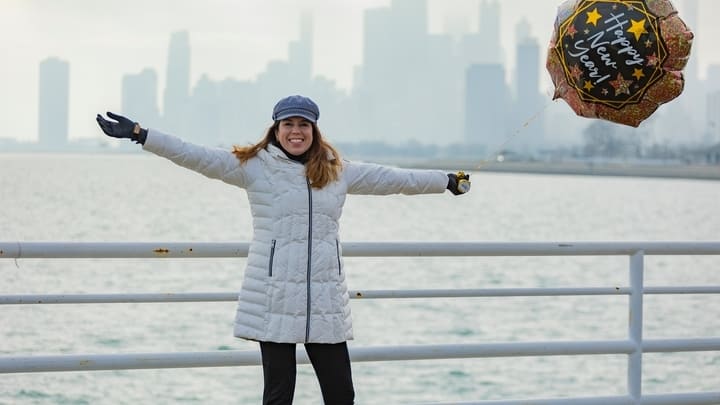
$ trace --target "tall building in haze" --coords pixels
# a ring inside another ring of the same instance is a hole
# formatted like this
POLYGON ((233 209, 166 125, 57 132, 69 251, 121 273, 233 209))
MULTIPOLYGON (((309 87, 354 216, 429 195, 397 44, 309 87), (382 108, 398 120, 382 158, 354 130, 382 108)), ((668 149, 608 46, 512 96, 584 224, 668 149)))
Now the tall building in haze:
POLYGON ((478 31, 462 37, 461 43, 461 47, 464 58, 463 63, 467 65, 474 64, 502 64, 504 61, 504 57, 500 39, 500 27, 501 7, 499 1, 495 0, 482 0, 478 10, 478 31))
POLYGON ((684 0, 680 6, 679 11, 681 17, 688 27, 695 34, 693 42, 691 55, 683 72, 685 83, 684 95, 680 98, 686 112, 691 117, 691 125, 698 129, 702 128, 705 114, 705 106, 703 102, 696 106, 696 100, 705 99, 707 92, 700 81, 700 70, 698 60, 698 51, 699 42, 702 37, 699 33, 700 28, 699 23, 700 9, 698 0, 684 0))
POLYGON ((501 6, 499 0, 482 0, 480 7, 479 22, 478 33, 481 39, 482 47, 482 52, 487 63, 503 63, 503 54, 500 39, 501 6))
POLYGON ((156 72, 153 69, 147 68, 136 74, 128 74, 123 76, 122 81, 122 113, 127 116, 132 117, 145 126, 160 127, 158 105, 157 101, 158 81, 156 72))
POLYGON ((507 135, 505 120, 507 112, 509 97, 509 92, 505 82, 505 72, 502 64, 476 64, 468 67, 466 75, 465 103, 466 107, 465 114, 465 142, 471 145, 481 145, 494 150, 500 146, 507 135))
MULTIPOLYGON (((698 36, 699 24, 699 0, 684 0, 680 11, 680 15, 687 25, 689 29, 695 33, 695 37, 693 40, 693 48, 697 49, 698 43, 700 36, 698 36)), ((684 74, 687 81, 696 85, 699 81, 699 65, 696 55, 692 58, 692 54, 684 70, 684 74)))
POLYGON ((355 94, 358 113, 364 117, 362 136, 362 141, 380 141, 399 142, 403 137, 421 139, 426 129, 416 117, 429 115, 428 106, 432 105, 431 95, 423 83, 431 79, 428 73, 429 58, 427 0, 392 0, 390 7, 385 7, 366 10, 364 16, 363 66, 360 80, 361 84, 355 94), (389 139, 386 134, 400 134, 389 139))
POLYGON ((708 93, 707 100, 707 116, 706 120, 707 128, 707 140, 708 144, 716 144, 720 143, 720 90, 708 93))
POLYGON ((67 145, 68 137, 69 95, 69 63, 57 58, 48 58, 41 62, 39 68, 39 94, 38 117, 38 135, 39 143, 45 147, 58 148, 67 145))
POLYGON ((514 81, 516 92, 515 106, 513 116, 508 122, 514 128, 523 129, 522 139, 516 143, 515 147, 523 152, 530 153, 537 151, 544 144, 544 124, 541 113, 543 102, 540 89, 541 49, 536 39, 530 36, 530 29, 527 21, 522 21, 516 28, 518 42, 516 46, 516 71, 514 81))
POLYGON ((163 100, 163 118, 164 122, 163 126, 168 131, 180 135, 185 135, 188 122, 188 112, 190 80, 190 50, 189 33, 185 31, 173 33, 170 40, 167 63, 166 85, 163 100))
POLYGON ((292 41, 289 45, 289 62, 292 66, 292 71, 293 78, 303 82, 309 82, 312 76, 313 40, 313 22, 312 15, 308 13, 303 13, 300 19, 300 38, 296 41, 292 41))

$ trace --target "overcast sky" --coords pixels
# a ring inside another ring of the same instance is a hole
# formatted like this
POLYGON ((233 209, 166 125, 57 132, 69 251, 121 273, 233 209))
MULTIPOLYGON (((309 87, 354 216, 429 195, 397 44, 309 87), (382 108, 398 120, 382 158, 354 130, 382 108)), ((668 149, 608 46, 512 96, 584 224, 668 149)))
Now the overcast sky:
MULTIPOLYGON (((391 0, 30 0, 0 0, 0 42, 2 46, 0 66, 0 136, 33 141, 37 136, 38 63, 47 57, 54 56, 70 62, 70 138, 98 136, 94 121, 95 112, 119 109, 121 77, 127 73, 136 73, 147 67, 154 68, 158 74, 160 93, 163 89, 168 43, 171 32, 187 29, 190 33, 192 56, 191 72, 193 83, 203 73, 217 80, 226 78, 253 79, 272 59, 287 59, 287 43, 298 38, 300 14, 307 10, 314 16, 315 32, 314 74, 328 77, 346 90, 351 86, 353 68, 362 63, 362 12, 368 8, 388 6, 391 0)), ((559 0, 501 0, 502 14, 501 28, 508 69, 514 66, 513 47, 516 23, 524 18, 530 22, 533 34, 543 46, 549 41, 559 0)), ((720 49, 715 41, 720 35, 720 26, 715 21, 720 12, 720 0, 697 0, 701 13, 694 29, 697 39, 692 55, 699 64, 702 77, 708 64, 720 64, 720 49)), ((471 31, 476 31, 479 0, 428 0, 430 32, 439 33, 464 27, 471 31)), ((683 8, 688 0, 675 0, 675 4, 683 17, 683 8)), ((549 80, 543 70, 544 85, 549 87, 549 80)))

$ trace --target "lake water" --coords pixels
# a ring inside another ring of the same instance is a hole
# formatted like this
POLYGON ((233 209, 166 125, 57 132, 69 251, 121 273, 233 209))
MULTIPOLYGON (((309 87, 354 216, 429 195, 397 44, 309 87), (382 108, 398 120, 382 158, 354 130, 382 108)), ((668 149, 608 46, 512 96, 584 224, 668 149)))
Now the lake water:
MULTIPOLYGON (((473 191, 462 198, 449 195, 372 197, 349 196, 340 230, 344 241, 668 241, 707 241, 720 239, 720 182, 685 180, 504 174, 473 172, 473 191)), ((0 155, 0 241, 249 241, 251 231, 249 211, 244 191, 201 176, 149 155, 0 155)), ((627 335, 627 297, 589 297, 368 300, 352 300, 356 346, 588 339, 624 339, 627 335)), ((235 303, 184 303, 180 304, 135 304, 4 306, 0 310, 0 355, 256 350, 256 344, 231 337, 235 303)), ((597 356, 443 360, 352 364, 358 404, 380 404, 466 401, 510 398, 620 395, 626 393, 626 356, 597 356)), ((2 375, 0 379, 0 404, 260 404, 263 377, 260 367, 236 367, 2 375)), ((509 287, 603 287, 628 285, 627 257, 587 257, 523 258, 346 258, 350 289, 496 288, 509 287)), ((241 283, 244 259, 140 260, 0 260, 0 294, 45 293, 198 292, 236 291, 241 283)), ((720 329, 720 296, 647 296, 644 334, 646 338, 699 337, 717 336, 720 329)), ((720 391, 720 352, 644 355, 644 393, 720 391)), ((658 257, 646 257, 646 286, 720 285, 719 257, 658 257)), ((319 390, 311 366, 299 366, 295 404, 321 404, 319 390)))

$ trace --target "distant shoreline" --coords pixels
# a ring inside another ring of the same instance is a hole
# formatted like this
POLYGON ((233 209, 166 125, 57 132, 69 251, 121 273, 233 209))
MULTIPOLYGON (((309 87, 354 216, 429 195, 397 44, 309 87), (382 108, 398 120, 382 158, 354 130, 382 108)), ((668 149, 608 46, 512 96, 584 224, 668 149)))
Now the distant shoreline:
POLYGON ((389 159, 381 162, 402 167, 453 170, 464 170, 470 172, 517 173, 534 174, 569 175, 607 176, 630 177, 667 178, 709 180, 720 180, 720 165, 667 165, 638 163, 604 162, 525 162, 517 161, 488 163, 480 165, 478 161, 455 160, 429 160, 409 159, 401 161, 389 159))
MULTIPOLYGON (((626 177, 667 178, 705 180, 720 180, 720 165, 689 165, 677 163, 664 164, 653 162, 644 162, 640 160, 631 162, 583 161, 511 161, 482 163, 476 160, 461 159, 384 158, 369 157, 356 159, 407 168, 435 169, 444 170, 462 170, 472 173, 486 172, 504 173, 601 176, 626 177)), ((104 151, 75 151, 75 153, 51 152, 42 153, 32 152, 0 151, 0 156, 45 155, 83 155, 142 156, 142 154, 132 150, 125 151, 115 151, 109 154, 104 151)), ((355 160, 354 156, 349 159, 355 160)))

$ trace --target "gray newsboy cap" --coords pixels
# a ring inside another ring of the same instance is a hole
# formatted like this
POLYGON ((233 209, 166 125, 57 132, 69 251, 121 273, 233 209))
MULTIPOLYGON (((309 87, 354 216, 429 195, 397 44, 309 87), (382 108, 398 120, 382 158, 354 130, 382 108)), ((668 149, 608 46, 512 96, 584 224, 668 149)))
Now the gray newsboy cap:
POLYGON ((319 118, 319 109, 316 103, 309 98, 298 95, 293 95, 279 100, 273 109, 272 118, 275 121, 297 116, 304 118, 311 122, 316 123, 319 118))

